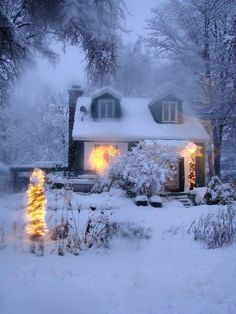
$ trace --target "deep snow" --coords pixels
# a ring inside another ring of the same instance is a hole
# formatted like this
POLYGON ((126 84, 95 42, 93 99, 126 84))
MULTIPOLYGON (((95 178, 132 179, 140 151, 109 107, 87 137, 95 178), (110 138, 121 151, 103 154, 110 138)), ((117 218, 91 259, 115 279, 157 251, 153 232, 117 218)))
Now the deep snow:
MULTIPOLYGON (((85 221, 89 214, 89 206, 98 204, 102 207, 111 208, 112 219, 117 220, 134 222, 141 226, 152 228, 152 239, 137 242, 121 239, 113 241, 110 249, 92 249, 81 252, 79 256, 67 255, 63 257, 52 254, 47 249, 44 257, 33 256, 28 250, 28 245, 24 239, 14 239, 12 226, 14 221, 21 222, 23 214, 22 210, 24 199, 23 194, 7 195, 0 197, 0 220, 5 222, 7 248, 0 249, 0 314, 7 314, 121 314, 231 314, 236 313, 236 262, 236 245, 220 249, 210 250, 206 249, 202 243, 194 241, 192 235, 187 233, 190 223, 203 212, 216 210, 217 206, 199 206, 185 209, 180 202, 166 201, 163 208, 141 207, 136 207, 133 201, 115 193, 111 195, 105 193, 101 195, 73 195, 73 207, 81 205, 81 221, 85 221)), ((52 193, 48 193, 48 220, 53 213, 52 209, 55 205, 55 199, 52 193)), ((59 207, 63 204, 58 200, 59 207)))

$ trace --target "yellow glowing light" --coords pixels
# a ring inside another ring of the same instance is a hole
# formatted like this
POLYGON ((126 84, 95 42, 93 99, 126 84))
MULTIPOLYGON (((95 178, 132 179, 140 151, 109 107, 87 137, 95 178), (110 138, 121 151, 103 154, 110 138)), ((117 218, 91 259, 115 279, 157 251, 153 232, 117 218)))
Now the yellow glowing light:
POLYGON ((44 189, 45 179, 45 175, 43 171, 39 169, 34 169, 34 170, 30 178, 30 183, 28 187, 27 194, 27 199, 26 216, 25 214, 26 222, 26 232, 30 237, 33 240, 44 236, 47 231, 47 228, 45 220, 46 210, 46 198, 44 189))
POLYGON ((186 148, 186 149, 188 153, 188 159, 189 167, 188 180, 190 189, 194 189, 192 188, 196 186, 196 157, 197 157, 201 156, 200 149, 200 147, 192 143, 190 143, 186 148))
POLYGON ((100 146, 95 146, 90 156, 90 163, 95 171, 99 173, 102 173, 108 166, 111 160, 119 155, 119 151, 118 148, 112 145, 98 145, 100 146))

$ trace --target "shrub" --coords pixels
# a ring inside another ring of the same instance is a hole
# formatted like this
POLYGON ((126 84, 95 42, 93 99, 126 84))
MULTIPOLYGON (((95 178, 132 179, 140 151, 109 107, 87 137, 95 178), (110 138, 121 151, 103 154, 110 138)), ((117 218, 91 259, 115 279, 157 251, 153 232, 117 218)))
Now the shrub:
POLYGON ((111 186, 119 187, 126 191, 127 195, 132 197, 138 195, 143 195, 150 196, 158 193, 164 190, 167 180, 171 180, 175 174, 178 157, 177 153, 170 147, 158 144, 158 141, 148 141, 144 142, 141 142, 134 147, 129 151, 115 159, 108 170, 107 176, 109 180, 106 180, 106 187, 111 186))
POLYGON ((212 177, 209 183, 208 183, 206 192, 204 196, 204 201, 209 205, 220 204, 224 205, 231 201, 233 201, 232 200, 234 196, 234 192, 232 188, 229 184, 225 183, 223 184, 220 179, 219 177, 215 176, 213 177, 212 177))
POLYGON ((93 247, 100 248, 102 247, 109 248, 111 240, 116 237, 121 238, 132 240, 140 240, 149 239, 151 236, 151 228, 144 228, 137 225, 133 223, 125 222, 112 222, 107 215, 101 213, 97 216, 95 215, 89 218, 86 228, 84 239, 84 243, 85 247, 89 248, 93 247))
POLYGON ((200 217, 198 221, 194 221, 191 226, 189 230, 193 232, 195 240, 201 240, 206 244, 209 249, 219 248, 225 245, 229 245, 231 243, 235 240, 236 228, 236 212, 232 206, 228 205, 227 208, 221 209, 214 213, 210 213, 204 214, 200 217))

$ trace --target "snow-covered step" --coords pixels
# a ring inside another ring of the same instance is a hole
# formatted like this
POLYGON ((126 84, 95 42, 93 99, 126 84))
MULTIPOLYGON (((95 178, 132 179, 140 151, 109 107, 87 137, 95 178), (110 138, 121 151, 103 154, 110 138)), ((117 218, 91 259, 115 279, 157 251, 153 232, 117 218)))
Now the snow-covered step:
POLYGON ((162 196, 165 197, 169 200, 175 200, 179 201, 186 207, 192 207, 193 205, 193 204, 190 198, 188 197, 189 195, 188 193, 184 193, 183 191, 183 193, 177 192, 176 193, 172 192, 173 193, 166 193, 166 194, 162 196))

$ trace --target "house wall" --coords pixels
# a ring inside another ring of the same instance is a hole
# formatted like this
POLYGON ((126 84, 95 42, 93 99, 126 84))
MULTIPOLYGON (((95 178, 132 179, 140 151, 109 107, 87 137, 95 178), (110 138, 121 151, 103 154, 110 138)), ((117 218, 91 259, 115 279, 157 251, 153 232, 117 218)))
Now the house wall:
MULTIPOLYGON (((117 145, 121 153, 123 153, 131 149, 137 142, 105 142, 93 141, 95 142, 89 141, 86 142, 82 141, 76 141, 76 155, 74 168, 76 169, 76 174, 94 173, 94 169, 90 163, 89 158, 90 155, 95 144, 96 145, 117 145)), ((201 143, 195 143, 201 147, 201 157, 196 157, 196 186, 200 187, 205 185, 206 167, 207 162, 206 158, 207 158, 205 151, 205 145, 201 143)), ((181 168, 185 171, 180 172, 179 176, 179 180, 183 183, 184 179, 184 191, 189 189, 188 177, 189 171, 189 165, 188 154, 186 150, 178 151, 179 157, 183 159, 183 164, 182 162, 181 168)), ((180 190, 183 190, 183 184, 180 184, 180 190)))

